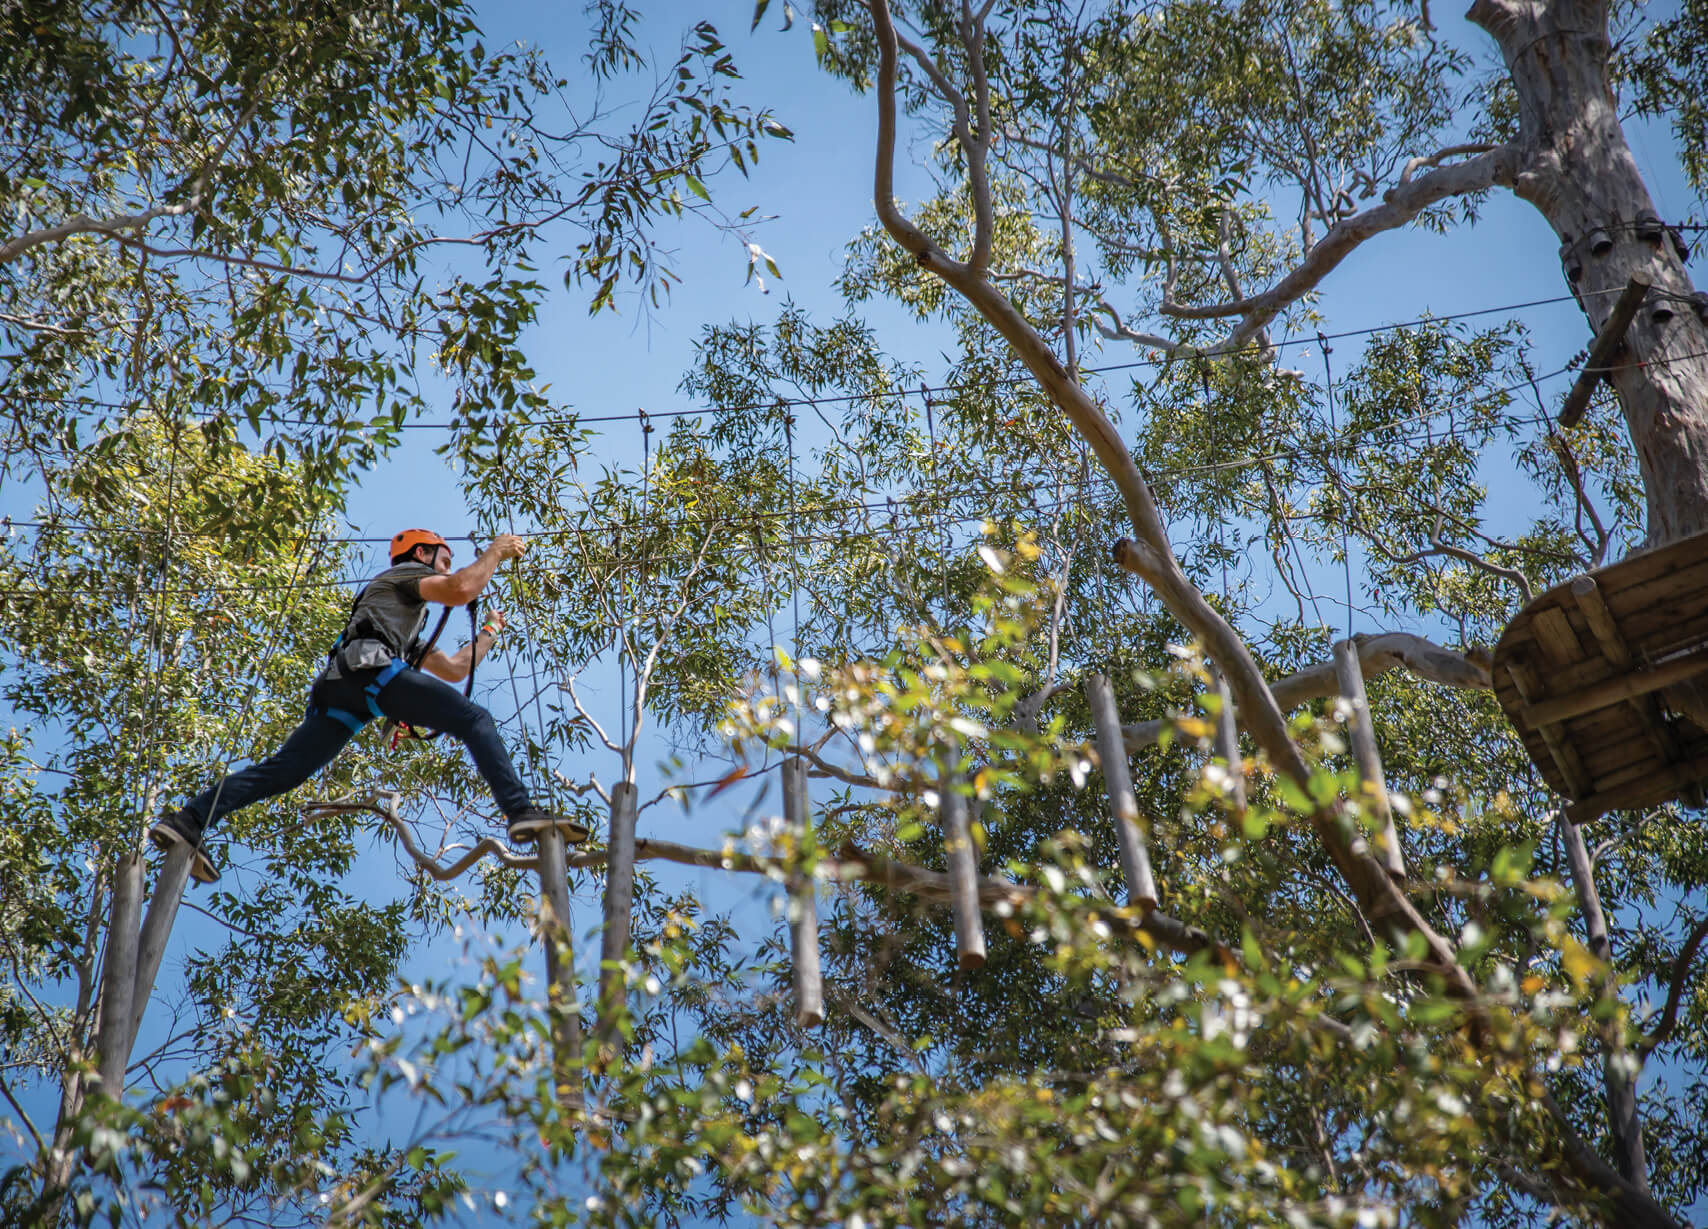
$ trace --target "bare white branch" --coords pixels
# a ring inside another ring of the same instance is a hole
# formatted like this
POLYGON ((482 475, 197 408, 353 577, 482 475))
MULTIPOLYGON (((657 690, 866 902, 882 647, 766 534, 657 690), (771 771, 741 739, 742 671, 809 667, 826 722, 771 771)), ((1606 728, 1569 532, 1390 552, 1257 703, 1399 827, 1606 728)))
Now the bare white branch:
MULTIPOLYGON (((307 803, 302 809, 305 815, 370 812, 379 816, 392 828, 402 846, 416 866, 440 882, 446 882, 459 877, 483 857, 491 855, 504 866, 520 870, 538 870, 538 859, 519 855, 494 837, 484 837, 452 863, 442 864, 422 851, 416 843, 412 829, 398 814, 400 795, 394 791, 375 791, 364 796, 354 795, 332 801, 307 803)), ((440 849, 441 855, 463 847, 455 845, 440 849)))
POLYGON ((78 234, 98 234, 123 240, 126 232, 140 231, 156 218, 181 216, 194 211, 199 205, 199 199, 193 198, 174 205, 152 207, 136 213, 119 215, 108 218, 96 218, 83 214, 77 214, 55 225, 24 233, 0 246, 0 264, 8 263, 35 247, 58 242, 78 234))
MULTIPOLYGON (((1401 667, 1424 680, 1444 686, 1467 690, 1489 690, 1493 685, 1490 673, 1490 656, 1485 650, 1453 651, 1410 633, 1391 633, 1355 635, 1361 671, 1367 680, 1401 667)), ((1285 712, 1313 699, 1326 698, 1339 694, 1332 660, 1315 664, 1268 685, 1278 707, 1285 712)), ((1123 737, 1130 752, 1154 745, 1167 721, 1150 721, 1123 725, 1123 737)))

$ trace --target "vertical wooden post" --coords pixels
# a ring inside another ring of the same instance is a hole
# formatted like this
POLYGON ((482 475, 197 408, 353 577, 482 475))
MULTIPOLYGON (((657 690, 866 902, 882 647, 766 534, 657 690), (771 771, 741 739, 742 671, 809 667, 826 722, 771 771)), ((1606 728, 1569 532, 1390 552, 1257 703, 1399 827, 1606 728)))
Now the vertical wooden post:
POLYGON ((539 909, 539 933, 545 949, 548 990, 548 1009, 554 1046, 554 1080, 560 1106, 568 1111, 579 1110, 583 1103, 582 1075, 583 1042, 575 973, 571 917, 567 887, 567 869, 564 837, 554 826, 540 835, 537 841, 541 895, 539 909))
POLYGON ((1404 859, 1385 784, 1385 776, 1375 738, 1373 724, 1365 690, 1356 642, 1350 638, 1335 643, 1334 656, 1337 685, 1341 695, 1351 706, 1349 725, 1351 745, 1360 780, 1382 823, 1380 859, 1391 878, 1398 882, 1403 881, 1406 874, 1404 859))
POLYGON ((140 933, 135 962, 135 976, 130 1001, 130 1021, 123 1048, 127 1062, 140 1028, 141 1020, 152 993, 153 987, 189 876, 194 851, 186 844, 176 844, 166 853, 140 933))
POLYGON ((1099 672, 1087 676, 1085 687, 1095 728, 1097 749, 1113 812, 1123 871, 1127 882, 1128 902, 1148 913, 1156 908, 1159 898, 1149 859, 1135 794, 1132 787, 1126 752, 1113 690, 1108 678, 1099 672))
MULTIPOLYGON (((823 1021, 823 1000, 814 879, 808 874, 797 872, 790 879, 788 904, 791 940, 796 1023, 803 1028, 818 1027, 823 1021)), ((786 823, 801 849, 806 849, 813 835, 808 800, 806 763, 798 756, 791 756, 782 763, 782 781, 786 823)))
POLYGON ((122 1098, 132 1041, 133 999, 137 989, 137 963, 145 865, 141 850, 133 848, 115 867, 106 951, 101 975, 100 1022, 97 1043, 100 1079, 108 1097, 122 1098))
POLYGON ((628 949, 631 930, 635 853, 637 789, 632 783, 623 782, 614 787, 611 804, 601 960, 598 1038, 602 1044, 616 1044, 619 1039, 617 1020, 626 1004, 626 982, 621 965, 628 949))
MULTIPOLYGON (((986 945, 978 893, 977 854, 971 831, 969 800, 958 791, 959 775, 952 769, 945 769, 940 778, 940 817, 952 897, 951 901, 959 964, 964 969, 978 969, 986 964, 986 945)), ((958 758, 958 749, 952 747, 947 754, 958 758)))
POLYGON ((1238 729, 1231 690, 1224 675, 1212 663, 1211 672, 1220 701, 1215 738, 1216 753, 1226 764, 1230 782, 1230 800, 1237 811, 1244 811, 1247 806, 1246 785, 1238 740, 1238 729))

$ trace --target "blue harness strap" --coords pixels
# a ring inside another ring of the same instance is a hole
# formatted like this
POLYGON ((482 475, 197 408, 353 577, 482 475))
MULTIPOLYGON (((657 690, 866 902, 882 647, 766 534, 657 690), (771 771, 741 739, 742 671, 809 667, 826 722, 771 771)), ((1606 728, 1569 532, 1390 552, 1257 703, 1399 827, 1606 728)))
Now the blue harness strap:
POLYGON ((327 716, 346 726, 353 733, 358 733, 366 723, 369 718, 357 716, 341 709, 328 708, 321 711, 327 716))
POLYGON ((409 666, 402 658, 394 658, 364 689, 369 709, 373 717, 383 719, 385 715, 378 706, 377 701, 378 694, 391 680, 409 666))
POLYGON ((318 710, 328 717, 347 727, 353 733, 358 733, 371 718, 381 718, 385 716, 379 708, 377 702, 378 693, 398 674, 408 667, 406 662, 395 657, 364 689, 369 714, 358 714, 339 708, 328 707, 318 710))

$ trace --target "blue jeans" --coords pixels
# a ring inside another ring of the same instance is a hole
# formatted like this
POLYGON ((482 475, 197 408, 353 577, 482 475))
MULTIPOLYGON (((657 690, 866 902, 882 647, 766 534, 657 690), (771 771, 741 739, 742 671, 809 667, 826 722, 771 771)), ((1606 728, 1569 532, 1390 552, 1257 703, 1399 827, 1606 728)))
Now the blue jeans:
MULTIPOLYGON (((317 684, 303 721, 273 756, 228 776, 187 803, 185 810, 205 830, 229 813, 296 787, 330 763, 355 732, 325 711, 334 707, 363 720, 370 715, 361 680, 347 680, 317 684)), ((512 817, 532 804, 530 795, 520 781, 490 714, 442 681, 415 669, 403 669, 380 691, 375 701, 386 717, 420 728, 443 731, 463 742, 505 816, 512 817)))

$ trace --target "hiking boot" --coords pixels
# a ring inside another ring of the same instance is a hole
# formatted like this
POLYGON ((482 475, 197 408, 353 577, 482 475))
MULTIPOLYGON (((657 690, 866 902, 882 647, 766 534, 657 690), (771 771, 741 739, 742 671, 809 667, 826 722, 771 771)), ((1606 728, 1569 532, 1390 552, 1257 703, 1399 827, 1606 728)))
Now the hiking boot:
POLYGON ((581 844, 590 837, 590 830, 579 821, 570 817, 535 806, 528 806, 507 821, 507 835, 511 844, 536 841, 540 834, 555 827, 569 844, 581 844))
POLYGON ((220 873, 207 853, 202 841, 202 828, 188 812, 181 809, 167 813, 150 829, 149 837, 156 846, 169 853, 176 846, 187 846, 193 853, 190 865, 190 875, 197 883, 210 884, 219 880, 220 873))

